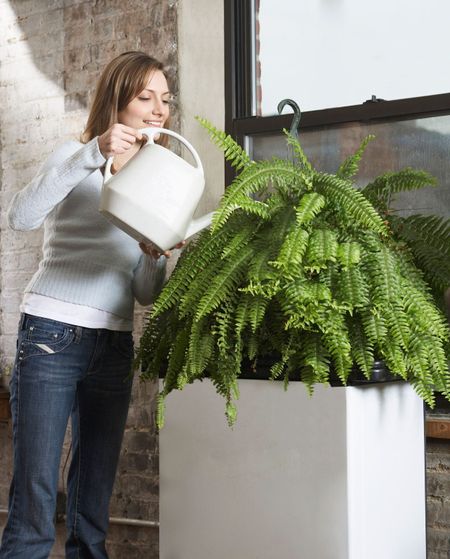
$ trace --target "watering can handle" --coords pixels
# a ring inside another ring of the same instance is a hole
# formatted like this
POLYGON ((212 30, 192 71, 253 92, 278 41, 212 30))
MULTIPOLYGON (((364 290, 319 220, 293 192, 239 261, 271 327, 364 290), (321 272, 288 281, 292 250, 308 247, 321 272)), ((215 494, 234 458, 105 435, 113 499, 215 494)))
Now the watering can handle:
POLYGON ((203 175, 203 167, 199 156, 197 152, 193 146, 182 136, 175 132, 171 130, 162 128, 155 128, 150 127, 138 130, 149 138, 147 143, 154 143, 154 136, 158 134, 166 134, 173 137, 177 139, 189 150, 193 157, 197 167, 203 175))
MULTIPOLYGON (((180 141, 190 152, 193 157, 196 164, 196 168, 204 175, 203 167, 199 155, 195 149, 185 138, 173 131, 168 129, 152 127, 149 127, 138 130, 143 134, 148 137, 146 145, 149 143, 154 144, 154 136, 161 133, 166 134, 172 136, 180 141)), ((109 157, 106 163, 104 176, 105 182, 111 178, 111 166, 113 161, 113 157, 109 157)))

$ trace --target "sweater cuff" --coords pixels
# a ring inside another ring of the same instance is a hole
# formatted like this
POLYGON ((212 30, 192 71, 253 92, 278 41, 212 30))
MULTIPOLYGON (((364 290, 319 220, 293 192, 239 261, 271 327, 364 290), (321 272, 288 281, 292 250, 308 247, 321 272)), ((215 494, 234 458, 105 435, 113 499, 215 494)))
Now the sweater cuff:
POLYGON ((166 257, 162 256, 157 260, 148 255, 143 254, 136 269, 134 274, 133 287, 134 294, 139 303, 145 306, 151 304, 159 294, 164 284, 166 272, 166 257))

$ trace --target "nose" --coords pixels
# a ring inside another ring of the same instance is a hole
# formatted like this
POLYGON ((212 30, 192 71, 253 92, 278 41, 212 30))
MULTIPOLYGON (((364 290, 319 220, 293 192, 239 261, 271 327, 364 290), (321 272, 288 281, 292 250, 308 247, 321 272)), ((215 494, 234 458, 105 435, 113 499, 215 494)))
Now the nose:
POLYGON ((152 112, 157 115, 162 115, 164 111, 164 105, 162 99, 156 99, 153 107, 153 111, 152 112))

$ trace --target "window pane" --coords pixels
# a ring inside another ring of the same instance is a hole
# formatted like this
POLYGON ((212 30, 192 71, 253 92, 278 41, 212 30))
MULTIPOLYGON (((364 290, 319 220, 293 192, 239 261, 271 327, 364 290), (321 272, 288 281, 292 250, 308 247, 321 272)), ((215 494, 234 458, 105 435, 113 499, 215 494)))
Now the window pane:
MULTIPOLYGON (((395 171, 408 166, 426 170, 438 178, 438 186, 398 195, 396 207, 406 214, 417 212, 450 216, 450 115, 430 118, 375 124, 352 123, 343 126, 300 132, 300 142, 307 155, 318 170, 329 172, 335 172, 342 161, 349 155, 355 151, 364 137, 369 134, 373 134, 377 137, 368 145, 357 176, 357 182, 362 186, 378 175, 390 171, 395 171)), ((275 156, 288 158, 284 134, 250 138, 253 159, 258 160, 275 156)))
POLYGON ((285 98, 295 99, 303 111, 360 104, 372 97, 391 100, 450 92, 450 36, 448 29, 450 18, 450 2, 446 0, 381 0, 375 2, 367 0, 281 0, 255 0, 255 51, 256 61, 255 68, 256 114, 265 115, 276 114, 278 102, 285 98))

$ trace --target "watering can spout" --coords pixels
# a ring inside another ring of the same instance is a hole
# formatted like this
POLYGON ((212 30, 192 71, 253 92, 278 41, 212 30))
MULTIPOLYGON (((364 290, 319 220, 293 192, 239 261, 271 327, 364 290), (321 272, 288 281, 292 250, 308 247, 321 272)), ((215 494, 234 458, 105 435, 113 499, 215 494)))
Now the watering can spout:
POLYGON ((188 229, 185 236, 186 239, 197 233, 203 229, 211 225, 212 219, 214 212, 211 212, 199 218, 193 219, 189 225, 188 229))

